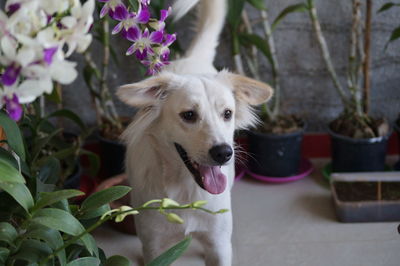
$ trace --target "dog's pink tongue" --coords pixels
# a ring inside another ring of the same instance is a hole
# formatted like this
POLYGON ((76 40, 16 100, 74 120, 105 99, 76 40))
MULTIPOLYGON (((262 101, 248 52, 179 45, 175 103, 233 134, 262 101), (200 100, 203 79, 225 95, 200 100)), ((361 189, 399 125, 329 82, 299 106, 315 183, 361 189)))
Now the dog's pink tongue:
POLYGON ((203 166, 199 165, 199 171, 201 175, 203 178, 203 183, 204 187, 209 193, 214 194, 219 194, 223 192, 224 192, 225 188, 226 188, 227 180, 226 176, 221 172, 221 167, 219 166, 203 166))

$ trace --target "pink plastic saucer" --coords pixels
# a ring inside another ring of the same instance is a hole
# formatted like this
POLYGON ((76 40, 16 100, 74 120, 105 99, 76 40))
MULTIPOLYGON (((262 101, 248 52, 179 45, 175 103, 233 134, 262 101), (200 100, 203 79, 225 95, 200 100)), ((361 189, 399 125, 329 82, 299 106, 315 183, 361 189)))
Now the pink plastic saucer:
POLYGON ((246 172, 246 169, 242 166, 237 166, 235 169, 235 173, 236 173, 234 181, 235 181, 235 182, 240 180, 241 179, 242 179, 246 172))
POLYGON ((253 173, 247 169, 247 174, 252 177, 256 179, 264 182, 273 183, 284 183, 296 181, 306 177, 314 170, 313 166, 310 160, 303 158, 302 158, 300 163, 300 167, 299 172, 297 175, 286 177, 272 177, 264 176, 257 174, 253 173))

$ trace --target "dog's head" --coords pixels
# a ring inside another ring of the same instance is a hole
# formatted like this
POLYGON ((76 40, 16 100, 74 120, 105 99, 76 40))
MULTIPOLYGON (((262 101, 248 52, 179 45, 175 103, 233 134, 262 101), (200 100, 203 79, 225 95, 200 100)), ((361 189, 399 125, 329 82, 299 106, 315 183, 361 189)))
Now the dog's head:
POLYGON ((178 156, 192 174, 199 186, 213 194, 218 194, 224 192, 227 182, 227 177, 221 172, 220 167, 231 162, 234 152, 233 143, 233 137, 235 129, 245 128, 255 124, 257 119, 252 110, 251 106, 260 104, 268 100, 272 94, 272 88, 266 84, 238 75, 223 71, 216 74, 200 75, 180 75, 166 72, 137 83, 125 85, 119 88, 117 93, 120 99, 129 105, 139 108, 145 113, 152 113, 153 120, 152 135, 171 148, 171 156, 178 156))

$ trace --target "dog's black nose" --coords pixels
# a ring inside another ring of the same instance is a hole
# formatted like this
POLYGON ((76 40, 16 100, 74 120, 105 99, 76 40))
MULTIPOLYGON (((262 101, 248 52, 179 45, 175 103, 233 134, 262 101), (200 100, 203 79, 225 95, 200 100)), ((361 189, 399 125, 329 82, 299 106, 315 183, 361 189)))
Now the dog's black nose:
POLYGON ((209 150, 209 152, 213 160, 221 165, 229 161, 232 156, 233 152, 232 148, 229 145, 225 144, 220 144, 222 145, 217 145, 213 147, 209 150))

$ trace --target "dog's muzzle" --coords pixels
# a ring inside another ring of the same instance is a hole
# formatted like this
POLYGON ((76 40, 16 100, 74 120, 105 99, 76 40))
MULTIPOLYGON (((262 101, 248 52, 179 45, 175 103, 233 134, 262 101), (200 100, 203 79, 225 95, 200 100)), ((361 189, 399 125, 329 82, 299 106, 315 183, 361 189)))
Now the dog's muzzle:
MULTIPOLYGON (((221 166, 219 165, 216 166, 202 165, 191 159, 185 149, 178 143, 174 143, 175 147, 183 162, 189 171, 193 176, 197 184, 203 189, 207 191, 212 194, 219 194, 224 192, 227 184, 227 178, 221 171, 221 166)), ((210 152, 211 157, 219 164, 224 164, 231 159, 233 152, 231 148, 230 152, 226 147, 222 147, 216 146, 216 149, 211 149, 210 152)))

